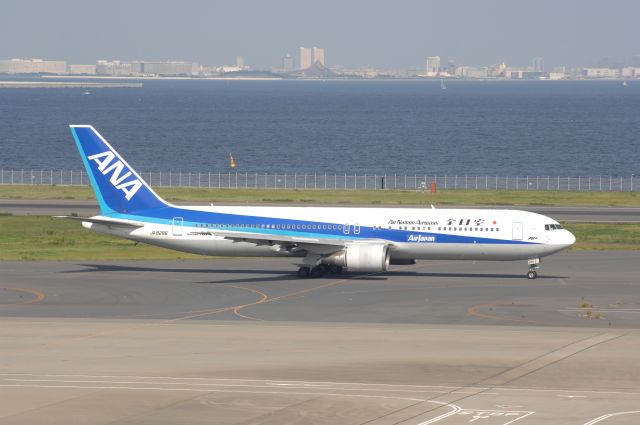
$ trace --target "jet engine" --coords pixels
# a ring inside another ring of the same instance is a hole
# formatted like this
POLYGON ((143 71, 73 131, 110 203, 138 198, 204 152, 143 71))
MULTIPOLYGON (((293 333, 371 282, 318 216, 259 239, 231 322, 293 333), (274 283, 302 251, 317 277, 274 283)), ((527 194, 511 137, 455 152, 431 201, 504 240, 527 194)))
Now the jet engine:
POLYGON ((362 243, 360 244, 350 244, 340 251, 323 258, 322 263, 335 266, 345 267, 352 271, 367 272, 378 272, 387 271, 390 261, 389 248, 384 244, 368 244, 362 243))

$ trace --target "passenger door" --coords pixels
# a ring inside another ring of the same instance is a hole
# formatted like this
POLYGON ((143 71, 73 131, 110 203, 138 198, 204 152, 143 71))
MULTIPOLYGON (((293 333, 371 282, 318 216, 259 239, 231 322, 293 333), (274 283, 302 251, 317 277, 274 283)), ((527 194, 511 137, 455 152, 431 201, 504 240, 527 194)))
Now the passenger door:
POLYGON ((172 235, 175 236, 182 236, 183 232, 183 217, 175 217, 173 218, 172 229, 172 235))
POLYGON ((516 222, 512 223, 512 240, 523 240, 523 223, 521 222, 516 222))

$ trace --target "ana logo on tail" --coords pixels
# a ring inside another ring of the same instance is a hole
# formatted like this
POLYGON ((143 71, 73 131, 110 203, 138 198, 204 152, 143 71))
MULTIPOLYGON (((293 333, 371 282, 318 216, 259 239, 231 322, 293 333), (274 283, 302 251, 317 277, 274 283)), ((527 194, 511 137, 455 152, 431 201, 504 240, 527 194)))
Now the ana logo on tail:
POLYGON ((125 174, 121 174, 125 169, 125 165, 119 159, 112 163, 112 162, 116 157, 114 153, 110 151, 107 151, 102 153, 92 155, 88 157, 88 160, 94 161, 98 166, 98 170, 106 177, 111 171, 112 174, 109 180, 114 187, 124 193, 127 200, 130 200, 142 186, 141 180, 136 179, 125 181, 128 178, 133 174, 127 170, 125 174))

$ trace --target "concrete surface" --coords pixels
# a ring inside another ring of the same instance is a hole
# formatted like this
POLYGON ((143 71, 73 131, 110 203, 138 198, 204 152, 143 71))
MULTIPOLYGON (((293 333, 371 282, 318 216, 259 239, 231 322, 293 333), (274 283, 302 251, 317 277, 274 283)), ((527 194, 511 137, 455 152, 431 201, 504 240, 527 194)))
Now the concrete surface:
POLYGON ((542 266, 539 280, 525 280, 526 263, 421 262, 384 275, 345 275, 332 278, 298 280, 288 260, 241 259, 202 261, 95 263, 61 262, 0 262, 0 424, 445 424, 632 424, 640 422, 640 370, 637 366, 640 346, 640 297, 636 252, 577 252, 550 257, 542 266))

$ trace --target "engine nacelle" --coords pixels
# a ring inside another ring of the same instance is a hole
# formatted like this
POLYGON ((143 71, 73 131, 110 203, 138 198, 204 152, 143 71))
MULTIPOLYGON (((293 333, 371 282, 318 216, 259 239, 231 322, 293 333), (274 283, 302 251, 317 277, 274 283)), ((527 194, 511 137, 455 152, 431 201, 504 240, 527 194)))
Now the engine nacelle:
POLYGON ((324 258, 322 262, 329 265, 333 265, 345 267, 352 271, 369 272, 380 272, 388 270, 390 259, 389 250, 387 246, 383 244, 369 244, 364 243, 360 244, 348 244, 342 251, 334 253, 324 258))

